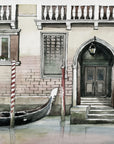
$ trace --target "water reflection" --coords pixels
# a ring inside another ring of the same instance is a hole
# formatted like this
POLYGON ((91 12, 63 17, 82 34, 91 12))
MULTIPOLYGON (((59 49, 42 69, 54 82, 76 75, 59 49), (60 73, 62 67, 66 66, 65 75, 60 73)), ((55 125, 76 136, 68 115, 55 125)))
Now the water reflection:
POLYGON ((60 117, 46 117, 46 118, 30 124, 21 126, 17 126, 13 129, 5 128, 0 127, 0 144, 97 144, 114 144, 114 138, 113 140, 114 134, 114 125, 70 125, 69 118, 64 122, 61 122, 61 121, 60 117))
POLYGON ((9 132, 10 134, 10 144, 15 144, 15 133, 14 128, 10 128, 9 132))
POLYGON ((61 133, 62 138, 64 135, 65 123, 65 121, 61 121, 60 123, 61 133))

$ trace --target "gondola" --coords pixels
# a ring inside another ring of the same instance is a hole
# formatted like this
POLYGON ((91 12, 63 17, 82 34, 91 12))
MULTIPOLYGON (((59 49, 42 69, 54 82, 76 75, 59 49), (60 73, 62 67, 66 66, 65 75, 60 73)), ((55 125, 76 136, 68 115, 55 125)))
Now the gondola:
MULTIPOLYGON (((58 88, 54 88, 51 92, 51 94, 49 98, 48 102, 40 107, 30 110, 23 111, 17 112, 15 112, 14 123, 14 125, 20 125, 27 124, 33 122, 34 122, 41 119, 50 113, 50 112, 52 105, 53 102, 57 94, 58 90, 58 88)), ((0 126, 6 126, 10 125, 10 112, 4 112, 0 113, 0 126)))

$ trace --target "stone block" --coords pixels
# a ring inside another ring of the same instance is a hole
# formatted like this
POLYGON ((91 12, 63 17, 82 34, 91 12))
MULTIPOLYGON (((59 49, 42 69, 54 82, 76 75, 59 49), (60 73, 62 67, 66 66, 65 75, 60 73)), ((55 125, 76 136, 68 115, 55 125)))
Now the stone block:
POLYGON ((71 111, 70 122, 72 124, 82 124, 86 123, 86 120, 89 107, 87 106, 83 106, 79 105, 81 106, 72 107, 70 113, 71 111))

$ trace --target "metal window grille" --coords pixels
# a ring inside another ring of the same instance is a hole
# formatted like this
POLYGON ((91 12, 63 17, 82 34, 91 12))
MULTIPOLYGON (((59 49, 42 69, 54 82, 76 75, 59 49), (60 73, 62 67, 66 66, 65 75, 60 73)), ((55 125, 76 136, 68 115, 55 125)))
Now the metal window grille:
POLYGON ((43 37, 43 48, 44 62, 44 66, 43 71, 44 75, 59 75, 61 74, 61 70, 62 60, 65 59, 65 34, 44 34, 43 37))

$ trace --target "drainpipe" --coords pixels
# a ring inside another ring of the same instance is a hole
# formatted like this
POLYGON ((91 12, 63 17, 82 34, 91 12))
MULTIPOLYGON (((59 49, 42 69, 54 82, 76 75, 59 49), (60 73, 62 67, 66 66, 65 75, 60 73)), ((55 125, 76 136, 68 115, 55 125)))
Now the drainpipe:
POLYGON ((61 110, 61 120, 64 121, 65 119, 65 66, 64 61, 61 68, 62 72, 62 76, 61 85, 61 90, 62 98, 61 96, 62 101, 61 110))

